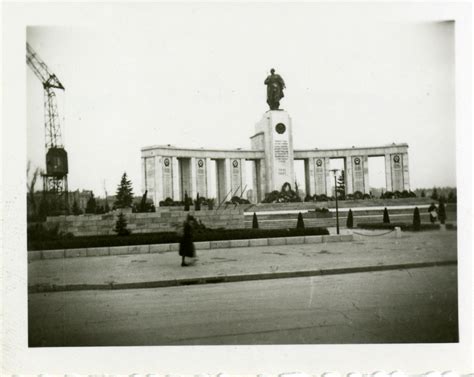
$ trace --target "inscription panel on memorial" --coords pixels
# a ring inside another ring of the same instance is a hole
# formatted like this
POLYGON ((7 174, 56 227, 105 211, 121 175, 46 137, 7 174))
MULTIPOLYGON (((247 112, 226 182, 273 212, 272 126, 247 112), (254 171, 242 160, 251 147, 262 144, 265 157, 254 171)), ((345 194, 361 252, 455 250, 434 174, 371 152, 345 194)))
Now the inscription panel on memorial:
POLYGON ((357 191, 364 192, 364 175, 362 159, 361 157, 356 157, 354 158, 353 159, 353 182, 354 192, 357 191))
POLYGON ((288 141, 286 140, 275 140, 274 147, 274 151, 275 159, 280 162, 285 163, 288 161, 289 157, 289 152, 288 141))
POLYGON ((232 160, 232 164, 231 171, 232 169, 231 179, 232 191, 232 195, 239 195, 239 189, 241 185, 241 181, 240 176, 241 178, 240 164, 238 160, 232 160))
POLYGON ((206 186, 206 168, 205 163, 203 159, 198 159, 196 163, 197 164, 196 169, 196 185, 197 193, 199 193, 201 197, 202 196, 207 196, 206 191, 207 193, 206 186))
POLYGON ((392 155, 392 186, 393 191, 403 191, 403 174, 401 156, 397 154, 396 155, 392 155))
POLYGON ((150 157, 152 158, 145 158, 146 179, 146 184, 147 190, 152 191, 156 190, 155 189, 155 183, 154 185, 155 179, 154 180, 155 174, 155 157, 150 157))
POLYGON ((172 166, 170 158, 164 158, 163 161, 163 196, 165 199, 168 198, 172 198, 172 166))
POLYGON ((315 164, 315 174, 316 194, 320 195, 326 193, 325 186, 325 176, 323 160, 321 159, 316 159, 315 164))

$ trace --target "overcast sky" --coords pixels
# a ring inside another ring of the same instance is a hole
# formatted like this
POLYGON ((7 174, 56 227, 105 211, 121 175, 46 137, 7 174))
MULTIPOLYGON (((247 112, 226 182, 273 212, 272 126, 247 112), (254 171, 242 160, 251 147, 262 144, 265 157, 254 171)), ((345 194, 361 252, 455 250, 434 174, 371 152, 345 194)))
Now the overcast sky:
MULTIPOLYGON (((122 173, 126 171, 132 179, 135 193, 141 193, 141 147, 163 143, 186 147, 249 148, 255 124, 267 109, 264 80, 272 66, 284 79, 287 86, 281 105, 293 118, 294 149, 385 145, 405 142, 409 144, 410 174, 411 188, 455 185, 454 24, 438 20, 414 20, 409 18, 410 11, 393 15, 389 7, 379 7, 377 12, 365 12, 360 4, 357 11, 325 4, 270 4, 180 5, 153 4, 110 6, 104 9, 103 22, 85 26, 29 27, 26 39, 66 87, 65 94, 58 94, 59 111, 63 121, 64 144, 69 156, 69 189, 93 189, 97 196, 103 196, 105 182, 108 193, 114 193, 122 173)), ((28 132, 28 158, 35 166, 44 167, 43 91, 40 83, 31 70, 27 68, 28 132)), ((377 187, 382 175, 374 174, 371 183, 377 187)))

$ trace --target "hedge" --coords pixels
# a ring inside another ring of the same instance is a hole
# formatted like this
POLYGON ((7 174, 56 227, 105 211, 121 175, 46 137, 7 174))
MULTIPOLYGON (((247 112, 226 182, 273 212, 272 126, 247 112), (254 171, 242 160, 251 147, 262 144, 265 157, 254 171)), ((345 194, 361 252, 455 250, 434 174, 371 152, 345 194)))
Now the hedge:
MULTIPOLYGON (((103 247, 137 245, 172 243, 176 243, 180 241, 181 236, 175 232, 166 232, 161 233, 155 233, 133 234, 126 236, 87 236, 57 239, 51 240, 28 240, 28 251, 39 250, 68 249, 81 248, 103 247)), ((270 238, 279 237, 322 235, 329 235, 327 228, 314 227, 303 229, 214 229, 194 230, 193 237, 194 242, 240 239, 270 238)))
MULTIPOLYGON (((362 229, 377 230, 392 230, 396 227, 400 227, 404 231, 414 231, 413 224, 407 223, 362 223, 357 225, 357 227, 362 229)), ((439 224, 420 224, 420 231, 427 230, 439 230, 440 228, 439 224)))

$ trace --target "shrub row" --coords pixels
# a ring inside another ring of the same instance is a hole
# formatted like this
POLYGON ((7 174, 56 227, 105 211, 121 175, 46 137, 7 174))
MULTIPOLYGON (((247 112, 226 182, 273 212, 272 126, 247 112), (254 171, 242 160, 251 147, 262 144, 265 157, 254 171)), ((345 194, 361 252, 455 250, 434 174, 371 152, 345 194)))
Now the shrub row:
MULTIPOLYGON (((415 231, 413 224, 405 223, 362 223, 357 225, 357 227, 362 229, 379 230, 392 230, 396 227, 400 227, 404 231, 415 231)), ((441 225, 437 224, 426 224, 424 223, 419 225, 419 230, 439 230, 441 225)))
MULTIPOLYGON (((176 243, 180 241, 181 236, 175 232, 168 232, 164 233, 132 234, 131 235, 119 237, 115 236, 89 236, 68 238, 49 240, 32 240, 28 239, 28 250, 42 250, 63 249, 103 247, 151 244, 170 243, 176 243)), ((240 239, 249 239, 300 236, 323 235, 329 235, 327 228, 313 227, 315 228, 297 229, 201 229, 194 232, 193 237, 195 242, 240 239)))
POLYGON ((403 198, 416 198, 417 196, 415 192, 404 190, 402 191, 394 191, 396 192, 387 191, 383 193, 382 192, 381 198, 384 199, 391 199, 396 198, 394 199, 403 198))

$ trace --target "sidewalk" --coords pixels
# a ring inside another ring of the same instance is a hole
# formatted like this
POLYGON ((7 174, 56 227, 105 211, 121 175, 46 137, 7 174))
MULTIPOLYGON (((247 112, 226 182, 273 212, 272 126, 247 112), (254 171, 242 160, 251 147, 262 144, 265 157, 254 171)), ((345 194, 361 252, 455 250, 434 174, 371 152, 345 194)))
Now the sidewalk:
POLYGON ((376 237, 368 237, 351 242, 328 243, 204 250, 198 251, 198 260, 194 266, 180 267, 181 259, 177 252, 166 252, 154 254, 146 254, 40 260, 30 262, 28 266, 28 284, 29 292, 78 290, 93 289, 115 289, 157 287, 180 285, 292 277, 418 267, 445 264, 455 264, 457 260, 457 243, 455 231, 432 231, 416 233, 404 232, 399 240, 391 235, 376 237))

